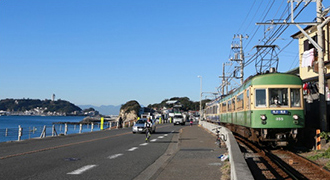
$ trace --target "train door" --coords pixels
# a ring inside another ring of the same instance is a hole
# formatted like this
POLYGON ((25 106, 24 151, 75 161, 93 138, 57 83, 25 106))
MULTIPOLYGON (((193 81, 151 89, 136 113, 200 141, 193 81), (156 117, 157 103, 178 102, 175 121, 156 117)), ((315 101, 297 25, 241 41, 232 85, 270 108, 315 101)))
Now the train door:
POLYGON ((250 127, 251 125, 251 99, 250 88, 248 88, 247 90, 246 88, 245 101, 245 126, 250 127))

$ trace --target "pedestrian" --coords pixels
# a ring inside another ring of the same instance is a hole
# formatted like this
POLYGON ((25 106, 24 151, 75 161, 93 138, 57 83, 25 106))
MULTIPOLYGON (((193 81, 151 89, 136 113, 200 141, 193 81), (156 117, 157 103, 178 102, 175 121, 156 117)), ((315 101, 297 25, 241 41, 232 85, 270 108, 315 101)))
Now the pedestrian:
POLYGON ((190 117, 190 126, 194 125, 193 124, 193 120, 191 116, 190 117))
POLYGON ((122 128, 122 123, 123 121, 121 116, 118 121, 119 123, 119 128, 122 128))

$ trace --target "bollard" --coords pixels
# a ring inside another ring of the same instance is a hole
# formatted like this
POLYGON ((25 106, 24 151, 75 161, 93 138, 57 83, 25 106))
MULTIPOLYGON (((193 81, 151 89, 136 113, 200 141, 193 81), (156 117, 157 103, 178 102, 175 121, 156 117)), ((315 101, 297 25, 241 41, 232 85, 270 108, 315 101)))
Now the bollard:
POLYGON ((104 121, 104 117, 101 117, 101 119, 100 130, 103 130, 104 121))
POLYGON ((117 124, 116 129, 118 129, 119 123, 119 121, 117 121, 117 124))
POLYGON ((40 136, 40 138, 42 138, 46 137, 46 125, 44 125, 42 132, 40 136))
POLYGON ((19 124, 18 133, 18 141, 22 140, 21 139, 23 128, 22 129, 20 125, 19 124))
POLYGON ((93 132, 94 124, 92 121, 91 126, 91 132, 93 132))
POLYGON ((55 130, 55 125, 53 125, 52 128, 52 136, 53 136, 57 135, 56 128, 55 130))
POLYGON ((111 130, 112 126, 112 122, 109 122, 109 130, 111 130))
MULTIPOLYGON (((31 130, 29 126, 28 137, 29 140, 31 137, 31 130)), ((32 130, 33 132, 33 129, 32 130)))
POLYGON ((79 133, 82 133, 82 124, 80 124, 79 133))
POLYGON ((6 128, 5 137, 9 136, 8 135, 8 128, 6 128))
POLYGON ((68 127, 67 123, 65 123, 65 130, 64 135, 67 135, 68 127))
POLYGON ((321 140, 320 133, 320 129, 317 129, 316 132, 316 149, 319 150, 321 149, 321 140))

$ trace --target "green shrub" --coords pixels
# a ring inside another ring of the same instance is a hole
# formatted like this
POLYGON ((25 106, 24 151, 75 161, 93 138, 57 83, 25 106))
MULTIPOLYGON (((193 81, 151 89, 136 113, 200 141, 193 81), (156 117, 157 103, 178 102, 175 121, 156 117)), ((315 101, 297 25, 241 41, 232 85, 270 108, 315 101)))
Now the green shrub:
POLYGON ((316 160, 322 158, 326 158, 330 159, 330 148, 328 148, 325 152, 317 154, 318 155, 310 156, 309 159, 314 160, 316 160))
POLYGON ((324 132, 324 131, 320 133, 320 136, 321 138, 327 140, 325 141, 329 141, 330 139, 330 132, 324 132))

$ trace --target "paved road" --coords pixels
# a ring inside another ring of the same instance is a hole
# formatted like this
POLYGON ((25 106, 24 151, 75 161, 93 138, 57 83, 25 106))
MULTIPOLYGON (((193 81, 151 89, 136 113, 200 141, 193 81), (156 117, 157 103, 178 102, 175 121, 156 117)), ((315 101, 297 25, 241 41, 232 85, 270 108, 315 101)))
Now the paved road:
POLYGON ((144 143, 145 134, 132 134, 130 129, 109 130, 97 132, 59 137, 33 140, 28 140, 20 142, 0 143, 0 179, 132 179, 137 176, 160 157, 166 150, 170 143, 179 143, 171 141, 174 134, 179 132, 182 126, 174 126, 171 124, 158 125, 156 134, 152 134, 151 143, 144 143))

